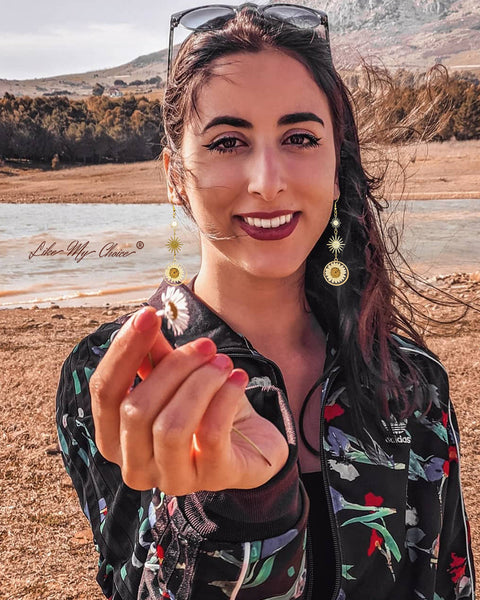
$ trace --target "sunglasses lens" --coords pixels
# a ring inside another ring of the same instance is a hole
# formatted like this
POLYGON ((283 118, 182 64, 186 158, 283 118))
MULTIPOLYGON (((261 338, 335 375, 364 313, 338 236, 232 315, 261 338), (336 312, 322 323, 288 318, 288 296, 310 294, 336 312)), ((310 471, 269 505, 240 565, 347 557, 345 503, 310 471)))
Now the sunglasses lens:
POLYGON ((181 18, 180 23, 183 27, 193 31, 214 29, 220 26, 229 18, 233 17, 235 14, 234 10, 227 7, 213 7, 205 7, 190 11, 181 18))
POLYGON ((302 7, 281 5, 278 6, 272 5, 265 8, 264 12, 269 15, 280 20, 286 21, 300 28, 313 29, 322 24, 321 16, 314 12, 307 9, 303 9, 302 7))

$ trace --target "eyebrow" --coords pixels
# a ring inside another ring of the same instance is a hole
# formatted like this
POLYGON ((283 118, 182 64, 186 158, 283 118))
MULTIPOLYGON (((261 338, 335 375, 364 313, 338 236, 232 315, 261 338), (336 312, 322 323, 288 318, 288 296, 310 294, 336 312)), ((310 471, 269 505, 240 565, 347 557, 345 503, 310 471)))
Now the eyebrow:
MULTIPOLYGON (((253 124, 246 120, 241 118, 227 115, 223 115, 214 118, 205 126, 201 133, 203 135, 208 130, 218 125, 229 125, 235 127, 249 129, 253 129, 253 124)), ((324 121, 314 113, 310 112, 298 112, 296 113, 286 114, 279 119, 277 124, 280 126, 283 125, 288 125, 303 122, 312 121, 317 122, 324 126, 324 121)))

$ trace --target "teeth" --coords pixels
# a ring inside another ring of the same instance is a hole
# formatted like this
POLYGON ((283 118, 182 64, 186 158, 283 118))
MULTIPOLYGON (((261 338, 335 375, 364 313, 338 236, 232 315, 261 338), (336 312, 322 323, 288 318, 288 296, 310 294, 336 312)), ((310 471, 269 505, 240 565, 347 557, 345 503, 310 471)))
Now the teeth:
POLYGON ((289 214, 274 218, 270 220, 269 219, 265 219, 246 217, 242 217, 243 220, 250 225, 257 227, 264 228, 275 228, 290 222, 293 218, 293 214, 291 213, 289 214))

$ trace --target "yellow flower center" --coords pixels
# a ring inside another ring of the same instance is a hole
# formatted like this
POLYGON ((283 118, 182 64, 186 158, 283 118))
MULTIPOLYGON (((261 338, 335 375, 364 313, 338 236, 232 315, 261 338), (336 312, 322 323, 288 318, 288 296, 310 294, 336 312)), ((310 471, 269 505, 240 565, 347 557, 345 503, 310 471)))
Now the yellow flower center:
POLYGON ((175 320, 178 316, 178 310, 174 303, 170 301, 168 302, 169 314, 172 320, 175 320))

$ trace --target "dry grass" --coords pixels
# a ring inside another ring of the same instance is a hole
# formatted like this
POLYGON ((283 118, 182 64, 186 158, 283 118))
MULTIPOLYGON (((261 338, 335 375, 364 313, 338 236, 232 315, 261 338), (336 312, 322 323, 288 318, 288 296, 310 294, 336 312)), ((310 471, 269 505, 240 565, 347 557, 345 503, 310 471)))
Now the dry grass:
MULTIPOLYGON (((77 341, 97 327, 101 322, 114 320, 117 315, 127 312, 127 306, 110 310, 99 308, 81 308, 17 309, 0 311, 0 384, 2 396, 0 460, 2 465, 0 477, 0 542, 3 570, 0 598, 7 600, 93 600, 102 598, 95 580, 97 559, 86 520, 81 512, 78 501, 56 449, 57 442, 54 416, 55 394, 62 363, 77 341)), ((478 428, 480 421, 480 364, 479 360, 480 332, 480 315, 471 311, 457 328, 441 334, 428 336, 429 346, 440 355, 450 374, 451 394, 459 417, 462 436, 462 476, 468 512, 471 520, 475 556, 480 558, 480 506, 476 501, 479 490, 480 470, 478 428)), ((480 283, 469 278, 445 279, 443 284, 480 304, 480 283)), ((437 314, 446 313, 451 309, 438 309, 437 314)))

